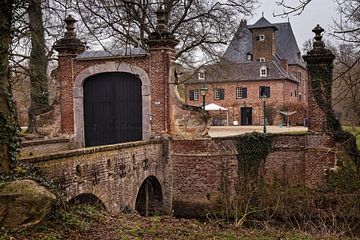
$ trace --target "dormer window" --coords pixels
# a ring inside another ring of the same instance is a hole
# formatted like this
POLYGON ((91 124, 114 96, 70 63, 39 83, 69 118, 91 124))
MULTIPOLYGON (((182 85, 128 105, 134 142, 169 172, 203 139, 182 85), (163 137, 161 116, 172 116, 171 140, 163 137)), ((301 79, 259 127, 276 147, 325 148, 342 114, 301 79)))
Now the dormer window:
POLYGON ((258 35, 256 38, 257 41, 265 41, 265 35, 261 34, 262 35, 258 35))
POLYGON ((268 72, 266 66, 262 66, 260 69, 260 77, 267 77, 268 72))
POLYGON ((248 61, 252 61, 252 54, 251 53, 247 53, 246 56, 246 60, 248 61))
POLYGON ((205 80, 205 73, 203 72, 198 72, 198 80, 202 81, 205 80))

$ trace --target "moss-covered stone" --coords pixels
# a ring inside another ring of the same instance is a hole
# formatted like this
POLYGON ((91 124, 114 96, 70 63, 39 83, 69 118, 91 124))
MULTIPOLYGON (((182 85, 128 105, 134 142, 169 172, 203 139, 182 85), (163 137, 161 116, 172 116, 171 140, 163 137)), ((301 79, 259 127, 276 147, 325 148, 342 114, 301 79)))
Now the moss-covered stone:
POLYGON ((49 192, 46 188, 31 180, 23 179, 25 180, 18 180, 10 182, 5 182, 0 184, 0 225, 4 226, 5 228, 14 229, 22 228, 34 225, 40 222, 48 212, 53 204, 56 202, 56 197, 53 193, 49 192))

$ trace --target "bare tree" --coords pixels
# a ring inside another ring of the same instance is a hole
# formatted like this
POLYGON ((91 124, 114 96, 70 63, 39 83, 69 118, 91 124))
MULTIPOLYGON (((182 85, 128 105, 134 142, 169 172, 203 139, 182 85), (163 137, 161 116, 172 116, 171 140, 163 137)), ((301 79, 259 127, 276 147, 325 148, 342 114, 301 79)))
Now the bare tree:
POLYGON ((31 38, 31 51, 29 61, 29 68, 30 88, 31 104, 28 110, 28 115, 29 119, 27 132, 32 133, 36 132, 35 116, 39 114, 45 110, 49 107, 47 74, 48 60, 46 51, 45 36, 45 31, 43 22, 42 5, 41 7, 42 1, 40 0, 28 0, 27 12, 29 21, 28 21, 31 38))
POLYGON ((335 110, 340 114, 339 118, 344 122, 354 127, 355 126, 360 125, 360 62, 357 62, 359 57, 353 45, 354 44, 341 44, 336 52, 336 61, 334 71, 335 78, 334 81, 333 101, 335 110))
POLYGON ((139 46, 146 48, 146 38, 155 29, 155 16, 154 12, 161 7, 167 12, 167 18, 169 22, 169 30, 180 42, 177 48, 176 57, 184 62, 191 62, 195 59, 201 58, 201 60, 209 56, 214 56, 220 46, 227 44, 230 41, 240 22, 241 16, 250 16, 258 0, 226 0, 222 1, 200 0, 165 0, 161 1, 155 0, 76 0, 77 11, 89 32, 95 37, 97 41, 104 45, 115 47, 139 46))

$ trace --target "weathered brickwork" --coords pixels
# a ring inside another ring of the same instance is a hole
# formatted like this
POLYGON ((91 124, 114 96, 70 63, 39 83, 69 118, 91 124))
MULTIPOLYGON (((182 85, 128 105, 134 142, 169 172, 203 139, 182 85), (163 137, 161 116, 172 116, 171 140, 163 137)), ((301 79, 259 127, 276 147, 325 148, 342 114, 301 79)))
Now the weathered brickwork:
POLYGON ((153 176, 158 180, 162 187, 161 191, 163 196, 164 212, 170 214, 171 206, 171 182, 169 182, 169 162, 164 154, 163 142, 159 140, 148 142, 138 142, 82 149, 63 152, 50 155, 28 158, 22 158, 22 161, 32 163, 39 168, 49 177, 59 182, 66 192, 68 201, 73 198, 82 194, 91 194, 97 197, 105 206, 107 210, 116 212, 121 210, 127 206, 135 209, 136 199, 141 185, 148 177, 153 176))
POLYGON ((41 140, 23 141, 21 142, 20 157, 27 157, 36 155, 40 155, 51 154, 57 152, 69 150, 71 147, 70 140, 65 138, 61 139, 57 139, 41 140))
POLYGON ((270 61, 274 57, 272 56, 276 53, 275 36, 274 29, 272 28, 263 28, 259 29, 252 29, 252 35, 253 41, 252 39, 253 47, 253 59, 265 58, 266 61, 270 61), (264 35, 265 39, 262 41, 257 40, 257 39, 259 35, 264 35))
POLYGON ((73 89, 72 90, 73 82, 73 60, 76 55, 72 54, 59 54, 58 65, 60 88, 60 101, 61 123, 61 133, 73 133, 74 129, 73 118, 74 117, 73 112, 73 93, 72 95, 73 89))
MULTIPOLYGON (((172 161, 173 171, 173 201, 175 213, 182 215, 189 215, 196 214, 211 206, 219 195, 219 189, 224 177, 227 173, 233 189, 237 176, 238 164, 234 138, 216 138, 205 140, 177 140, 171 141, 170 156, 172 161)), ((264 159, 259 170, 260 175, 265 179, 268 184, 277 183, 285 184, 291 186, 304 186, 312 188, 318 188, 324 185, 325 177, 325 170, 334 167, 335 159, 334 143, 328 135, 320 134, 306 134, 290 135, 273 135, 271 150, 266 159, 264 159)))

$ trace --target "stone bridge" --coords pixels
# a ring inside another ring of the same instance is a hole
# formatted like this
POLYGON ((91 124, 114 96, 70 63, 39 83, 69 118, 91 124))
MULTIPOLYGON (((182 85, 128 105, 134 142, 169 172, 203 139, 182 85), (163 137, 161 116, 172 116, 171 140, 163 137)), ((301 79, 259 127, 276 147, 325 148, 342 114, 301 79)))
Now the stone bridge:
MULTIPOLYGON (((35 156, 30 156, 34 151, 41 152, 36 146, 29 146, 23 149, 23 153, 29 156, 20 158, 26 162, 31 163, 40 168, 46 175, 60 184, 65 192, 68 201, 100 201, 108 211, 117 212, 129 208, 136 210, 142 215, 155 214, 168 214, 174 211, 176 216, 200 216, 212 204, 216 202, 221 194, 219 190, 225 175, 233 190, 237 181, 238 155, 236 148, 236 136, 232 137, 194 139, 196 140, 167 139, 163 138, 151 140, 85 148, 35 156)), ((279 181, 290 186, 303 186, 314 188, 324 185, 325 175, 324 170, 334 167, 335 161, 335 153, 334 142, 329 135, 321 133, 304 133, 302 134, 276 134, 272 136, 272 144, 271 151, 263 161, 259 171, 268 184, 279 181)), ((42 143, 41 147, 52 151, 63 150, 64 146, 57 142, 42 143)))
MULTIPOLYGON (((145 215, 145 206, 147 198, 149 213, 168 213, 171 208, 171 185, 170 164, 166 153, 167 143, 161 140, 152 140, 147 142, 143 141, 72 150, 32 157, 23 157, 22 161, 31 163, 38 167, 49 177, 59 183, 66 193, 67 200, 72 201, 90 201, 97 200, 101 202, 108 211, 118 211, 128 207, 136 210, 145 215)), ((42 143, 43 147, 49 147, 57 143, 48 144, 42 143)))

